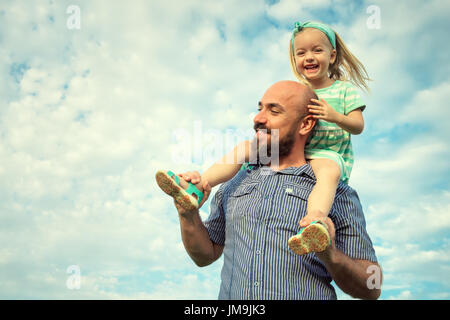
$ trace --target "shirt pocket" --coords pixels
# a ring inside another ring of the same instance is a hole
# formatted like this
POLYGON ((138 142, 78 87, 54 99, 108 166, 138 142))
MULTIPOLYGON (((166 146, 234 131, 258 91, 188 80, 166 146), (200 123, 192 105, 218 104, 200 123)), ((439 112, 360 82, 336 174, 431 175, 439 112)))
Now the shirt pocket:
POLYGON ((308 198, 312 190, 295 184, 282 184, 282 190, 284 199, 285 199, 283 207, 283 217, 290 226, 294 225, 296 229, 300 220, 300 219, 306 215, 307 203, 308 198))
POLYGON ((252 215, 257 211, 260 198, 259 192, 256 189, 257 183, 251 183, 249 184, 243 184, 239 186, 233 191, 231 192, 227 202, 227 216, 233 219, 241 218, 252 215))
POLYGON ((255 188, 257 184, 258 183, 250 183, 248 184, 243 184, 239 186, 232 192, 231 191, 230 197, 234 197, 236 198, 244 196, 250 194, 255 188))

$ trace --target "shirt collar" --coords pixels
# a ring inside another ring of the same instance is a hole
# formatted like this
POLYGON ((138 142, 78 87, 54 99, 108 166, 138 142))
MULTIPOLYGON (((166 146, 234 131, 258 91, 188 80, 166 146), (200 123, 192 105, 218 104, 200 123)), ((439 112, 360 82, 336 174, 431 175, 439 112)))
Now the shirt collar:
POLYGON ((311 166, 307 163, 299 167, 289 167, 276 172, 272 171, 273 170, 268 167, 264 166, 256 166, 252 169, 254 170, 258 170, 258 171, 260 175, 262 170, 271 170, 273 174, 278 174, 293 175, 300 176, 305 175, 309 177, 314 180, 316 179, 311 166))
POLYGON ((306 175, 315 180, 316 179, 311 166, 308 163, 299 167, 289 167, 282 170, 277 173, 279 174, 287 174, 300 176, 302 175, 306 175))

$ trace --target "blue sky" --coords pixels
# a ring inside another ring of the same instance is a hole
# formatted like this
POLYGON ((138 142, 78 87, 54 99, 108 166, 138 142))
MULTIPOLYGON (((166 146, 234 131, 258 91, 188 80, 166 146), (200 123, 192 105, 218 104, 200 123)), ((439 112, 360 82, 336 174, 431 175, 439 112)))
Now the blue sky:
MULTIPOLYGON (((287 51, 290 32, 295 21, 318 20, 328 23, 339 33, 350 49, 364 64, 373 80, 370 94, 362 94, 368 106, 364 113, 366 123, 365 132, 352 138, 356 161, 349 184, 358 191, 364 209, 368 228, 384 273, 381 299, 450 299, 450 225, 449 150, 450 130, 445 121, 450 114, 446 105, 450 97, 447 31, 450 26, 447 16, 450 6, 448 1, 307 1, 291 0, 269 1, 123 1, 2 1, 0 5, 0 240, 0 299, 215 299, 218 294, 222 260, 202 269, 196 267, 184 251, 179 232, 178 219, 172 203, 155 184, 154 175, 157 169, 170 169, 175 171, 204 170, 236 141, 248 133, 260 97, 274 81, 294 78, 290 70, 287 51), (80 10, 80 29, 71 29, 67 27, 69 5, 77 5, 80 10), (369 28, 367 9, 371 4, 380 9, 379 29, 369 28), (69 288, 66 281, 73 275, 66 270, 75 264, 80 270, 81 280, 79 289, 69 288)), ((202 209, 202 216, 207 217, 209 210, 209 200, 202 209)), ((339 299, 351 298, 338 290, 339 299)))

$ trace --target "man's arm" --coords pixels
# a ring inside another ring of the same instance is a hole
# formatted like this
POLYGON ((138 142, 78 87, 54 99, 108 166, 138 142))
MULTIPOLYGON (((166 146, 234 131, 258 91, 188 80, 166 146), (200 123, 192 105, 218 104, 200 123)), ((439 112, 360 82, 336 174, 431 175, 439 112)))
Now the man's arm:
POLYGON ((335 232, 334 225, 330 218, 326 218, 322 221, 327 225, 331 240, 331 244, 327 250, 321 253, 317 253, 317 257, 322 261, 333 279, 342 291, 350 295, 355 298, 366 299, 378 299, 381 293, 381 289, 376 287, 372 288, 368 285, 368 281, 372 273, 368 270, 373 270, 371 266, 378 268, 380 277, 381 277, 381 269, 377 263, 366 260, 359 260, 351 258, 335 247, 335 232))
MULTIPOLYGON (((203 267, 212 263, 220 257, 223 251, 223 246, 215 243, 211 241, 209 234, 200 217, 198 210, 191 211, 187 211, 180 206, 174 200, 174 203, 179 215, 181 234, 184 247, 191 258, 198 266, 203 267)), ((209 195, 211 191, 211 187, 206 184, 203 186, 204 190, 204 197, 200 205, 201 206, 209 195)))

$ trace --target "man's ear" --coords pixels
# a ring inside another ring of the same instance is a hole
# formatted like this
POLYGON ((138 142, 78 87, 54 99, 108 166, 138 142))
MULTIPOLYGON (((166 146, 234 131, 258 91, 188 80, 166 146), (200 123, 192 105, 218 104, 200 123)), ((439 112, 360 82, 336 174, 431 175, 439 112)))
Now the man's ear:
POLYGON ((299 134, 303 136, 307 136, 313 129, 316 124, 317 120, 313 118, 313 115, 307 115, 301 120, 299 130, 299 134))

